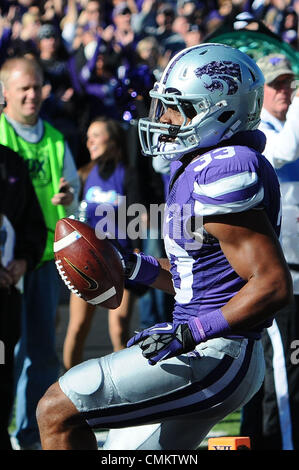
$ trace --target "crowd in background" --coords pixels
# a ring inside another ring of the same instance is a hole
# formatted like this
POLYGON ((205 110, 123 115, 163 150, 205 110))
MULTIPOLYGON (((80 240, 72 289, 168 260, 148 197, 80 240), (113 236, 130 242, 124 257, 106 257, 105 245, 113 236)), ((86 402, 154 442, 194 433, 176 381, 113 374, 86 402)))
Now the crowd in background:
POLYGON ((88 160, 85 142, 87 128, 93 118, 102 115, 121 121, 126 126, 146 113, 149 105, 148 92, 172 55, 182 48, 200 43, 229 18, 240 13, 247 13, 261 21, 284 41, 297 48, 299 1, 283 0, 208 0, 203 2, 198 0, 127 0, 48 0, 44 1, 26 0, 2 0, 0 14, 0 66, 7 57, 28 55, 37 58, 44 71, 43 105, 42 116, 63 132, 69 143, 78 167, 88 160))
MULTIPOLYGON (((119 192, 126 194, 126 186, 136 189, 136 198, 147 207, 152 203, 164 202, 164 175, 156 173, 149 158, 140 158, 140 154, 136 124, 139 117, 147 115, 150 105, 149 92, 172 56, 183 48, 201 43, 228 22, 234 21, 237 15, 236 29, 249 26, 253 19, 264 25, 282 41, 299 51, 298 34, 299 0, 166 0, 41 0, 2 0, 0 6, 0 69, 8 58, 25 57, 36 59, 43 71, 42 104, 40 117, 51 124, 65 136, 81 180, 81 198, 84 194, 83 169, 91 170, 92 149, 96 145, 87 141, 90 128, 99 118, 119 123, 126 134, 128 169, 133 167, 138 176, 132 185, 133 172, 127 171, 131 178, 119 192)), ((165 319, 156 315, 152 319, 153 305, 164 315, 171 311, 172 305, 166 306, 169 301, 168 297, 158 298, 158 294, 152 290, 137 294, 140 302, 141 324, 144 328, 165 319)), ((108 163, 108 176, 99 174, 106 183, 117 167, 116 162, 112 165, 109 158, 103 159, 110 149, 106 140, 104 147, 96 150, 95 159, 108 163)), ((152 246, 148 239, 140 249, 153 255, 162 256, 163 247, 157 242, 152 246)), ((80 334, 90 328, 92 315, 86 316, 88 325, 75 325, 80 334)), ((126 308, 127 322, 130 318, 130 308, 126 308)), ((73 333, 72 340, 79 342, 73 333)))

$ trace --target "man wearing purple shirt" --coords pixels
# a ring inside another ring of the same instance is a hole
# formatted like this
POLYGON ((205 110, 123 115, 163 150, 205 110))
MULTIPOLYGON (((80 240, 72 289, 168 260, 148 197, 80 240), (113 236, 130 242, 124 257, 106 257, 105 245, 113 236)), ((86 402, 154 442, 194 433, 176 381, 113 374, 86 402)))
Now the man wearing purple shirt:
POLYGON ((138 333, 128 342, 128 348, 118 353, 88 361, 70 370, 51 387, 40 402, 37 413, 43 449, 96 449, 97 445, 92 428, 106 428, 111 429, 103 449, 165 450, 196 449, 214 425, 228 414, 244 405, 261 386, 264 375, 263 352, 260 339, 262 328, 271 324, 274 312, 288 303, 292 295, 290 275, 278 241, 280 229, 280 196, 278 182, 273 168, 261 154, 265 143, 264 135, 257 130, 263 99, 264 76, 251 58, 236 49, 218 44, 201 44, 181 51, 171 60, 151 93, 152 101, 149 117, 139 120, 139 136, 144 155, 161 156, 171 162, 171 173, 164 220, 164 239, 167 258, 161 260, 142 254, 125 255, 127 278, 165 291, 176 296, 172 322, 159 324, 138 333))

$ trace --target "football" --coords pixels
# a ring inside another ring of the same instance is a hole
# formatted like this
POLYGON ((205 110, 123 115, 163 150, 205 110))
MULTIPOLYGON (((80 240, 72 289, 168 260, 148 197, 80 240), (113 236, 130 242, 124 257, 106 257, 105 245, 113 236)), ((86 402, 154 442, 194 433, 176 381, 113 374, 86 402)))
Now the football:
POLYGON ((55 262, 59 273, 63 281, 72 292, 93 305, 100 305, 109 309, 116 309, 120 304, 122 299, 124 286, 124 278, 122 262, 120 255, 108 239, 100 239, 96 237, 95 230, 86 224, 75 219, 67 218, 62 218, 57 222, 55 230, 54 249, 55 262))

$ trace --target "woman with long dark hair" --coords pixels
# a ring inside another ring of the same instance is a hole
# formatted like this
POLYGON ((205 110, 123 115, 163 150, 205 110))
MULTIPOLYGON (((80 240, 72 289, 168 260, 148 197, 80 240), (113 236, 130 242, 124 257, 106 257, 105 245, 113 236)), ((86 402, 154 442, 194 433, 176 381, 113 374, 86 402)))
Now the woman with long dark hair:
MULTIPOLYGON (((82 181, 82 203, 85 214, 84 220, 97 231, 97 227, 106 217, 106 212, 112 216, 111 223, 118 220, 118 213, 134 202, 138 202, 137 180, 134 176, 134 170, 129 168, 125 140, 125 134, 123 129, 117 121, 106 117, 98 117, 91 122, 88 128, 86 145, 90 155, 90 161, 78 171, 82 181)), ((72 293, 70 299, 70 317, 64 344, 63 355, 64 367, 68 369, 76 364, 81 362, 86 338, 89 332, 96 307, 86 302, 72 293)), ((124 348, 129 336, 129 325, 136 295, 141 293, 140 290, 136 291, 135 286, 126 284, 121 305, 116 309, 108 311, 109 334, 114 351, 124 348)), ((115 231, 114 236, 123 247, 133 246, 126 233, 126 227, 120 227, 116 224, 112 227, 115 231)))

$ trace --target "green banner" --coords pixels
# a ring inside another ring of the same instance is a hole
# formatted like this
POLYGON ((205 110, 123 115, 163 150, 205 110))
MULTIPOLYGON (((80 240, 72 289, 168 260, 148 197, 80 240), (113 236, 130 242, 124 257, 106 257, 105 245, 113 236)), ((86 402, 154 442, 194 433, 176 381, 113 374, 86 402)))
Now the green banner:
POLYGON ((248 55, 256 61, 261 57, 273 53, 280 53, 285 55, 290 61, 296 77, 299 78, 299 52, 294 49, 288 44, 269 35, 257 31, 245 30, 233 31, 217 35, 212 35, 204 42, 212 42, 224 44, 237 48, 248 55))

